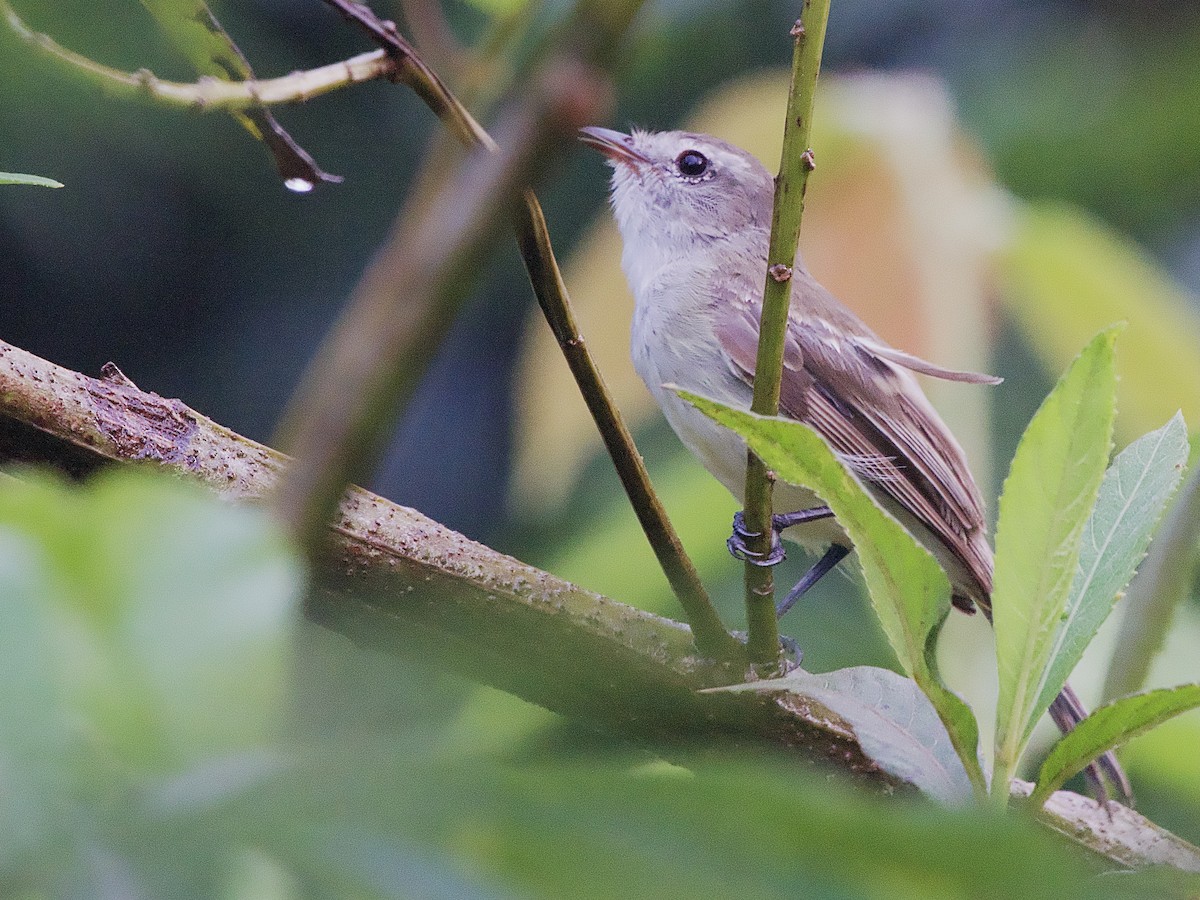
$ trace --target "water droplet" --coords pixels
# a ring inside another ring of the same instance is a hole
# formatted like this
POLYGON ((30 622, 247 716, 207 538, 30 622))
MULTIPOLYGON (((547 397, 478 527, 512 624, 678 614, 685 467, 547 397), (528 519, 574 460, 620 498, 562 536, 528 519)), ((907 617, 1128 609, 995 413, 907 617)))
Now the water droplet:
POLYGON ((304 178, 298 177, 293 177, 285 180, 285 187, 289 190, 298 193, 307 193, 312 191, 315 186, 314 182, 304 178))

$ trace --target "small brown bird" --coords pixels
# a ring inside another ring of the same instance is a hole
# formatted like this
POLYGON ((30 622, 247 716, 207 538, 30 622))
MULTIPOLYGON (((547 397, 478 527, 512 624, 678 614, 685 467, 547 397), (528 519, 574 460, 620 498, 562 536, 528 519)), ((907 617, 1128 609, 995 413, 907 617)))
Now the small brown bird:
MULTIPOLYGON (((683 132, 619 132, 595 127, 582 129, 582 140, 602 152, 613 168, 611 203, 623 241, 622 266, 635 299, 631 349, 634 365, 680 439, 708 470, 741 500, 747 451, 743 439, 713 422, 663 385, 671 384, 745 410, 750 408, 774 194, 773 176, 750 154, 710 135, 683 132)), ((995 384, 1000 378, 942 368, 887 345, 811 276, 798 253, 794 261, 779 414, 803 421, 819 433, 876 498, 928 548, 950 576, 954 606, 968 613, 980 607, 990 620, 993 561, 981 498, 960 446, 927 399, 912 373, 974 384, 995 384)), ((810 490, 780 483, 775 490, 776 508, 797 511, 776 517, 777 529, 792 541, 829 548, 781 606, 780 612, 849 553, 850 540, 810 490)), ((1068 686, 1050 708, 1056 723, 1066 732, 1086 713, 1068 686)), ((1126 796, 1129 786, 1114 758, 1108 755, 1101 764, 1126 796)), ((730 550, 745 558, 737 518, 730 550)))

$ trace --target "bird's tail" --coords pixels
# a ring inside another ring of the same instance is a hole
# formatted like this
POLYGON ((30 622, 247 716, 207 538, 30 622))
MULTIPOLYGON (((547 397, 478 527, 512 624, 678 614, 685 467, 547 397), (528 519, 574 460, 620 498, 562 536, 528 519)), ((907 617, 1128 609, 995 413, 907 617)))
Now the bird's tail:
MULTIPOLYGON (((1118 800, 1128 806, 1133 806, 1132 789, 1126 774, 1112 752, 1106 752, 1091 763, 1085 771, 1085 775, 1095 788, 1102 802, 1108 795, 1104 778, 1106 776, 1112 787, 1116 791, 1118 800)), ((1068 682, 1051 705, 1049 711, 1051 718, 1065 735, 1087 716, 1087 712, 1068 682)))

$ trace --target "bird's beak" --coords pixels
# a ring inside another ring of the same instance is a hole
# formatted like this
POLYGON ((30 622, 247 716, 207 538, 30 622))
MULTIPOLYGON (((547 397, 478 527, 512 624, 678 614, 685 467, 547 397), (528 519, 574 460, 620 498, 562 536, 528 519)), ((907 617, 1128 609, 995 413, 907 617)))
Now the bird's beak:
POLYGON ((652 162, 649 158, 632 147, 632 136, 611 129, 589 126, 580 129, 580 140, 596 149, 613 162, 622 162, 636 166, 652 162))

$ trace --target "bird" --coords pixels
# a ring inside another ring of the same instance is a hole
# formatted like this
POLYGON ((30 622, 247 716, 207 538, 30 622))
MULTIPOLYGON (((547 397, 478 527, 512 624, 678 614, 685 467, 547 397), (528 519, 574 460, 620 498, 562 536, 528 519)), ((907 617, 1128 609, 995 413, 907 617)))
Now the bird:
MULTIPOLYGON (((619 131, 590 126, 580 130, 581 140, 602 153, 612 168, 610 203, 623 242, 621 265, 636 302, 630 335, 633 365, 682 443, 740 502, 744 488, 747 449, 743 438, 712 421, 675 392, 678 387, 741 409, 750 409, 774 198, 774 178, 751 153, 711 135, 682 131, 619 131)), ((980 609, 990 622, 994 564, 982 500, 962 448, 928 400, 913 373, 980 386, 999 383, 993 376, 944 368, 888 345, 811 275, 798 251, 791 270, 791 303, 786 331, 779 413, 813 428, 883 507, 899 519, 947 571, 953 606, 968 614, 980 609)), ((825 505, 809 489, 780 482, 775 486, 776 532, 822 555, 780 606, 779 614, 851 552, 851 540, 825 505)), ((1049 711, 1064 734, 1087 714, 1068 684, 1049 711)), ((739 514, 729 544, 735 556, 770 565, 783 556, 777 548, 765 559, 754 559, 744 544, 747 534, 739 514)), ((1098 761, 1124 799, 1130 796, 1128 781, 1111 753, 1098 761)), ((1102 793, 1103 784, 1094 768, 1090 775, 1102 793)))

